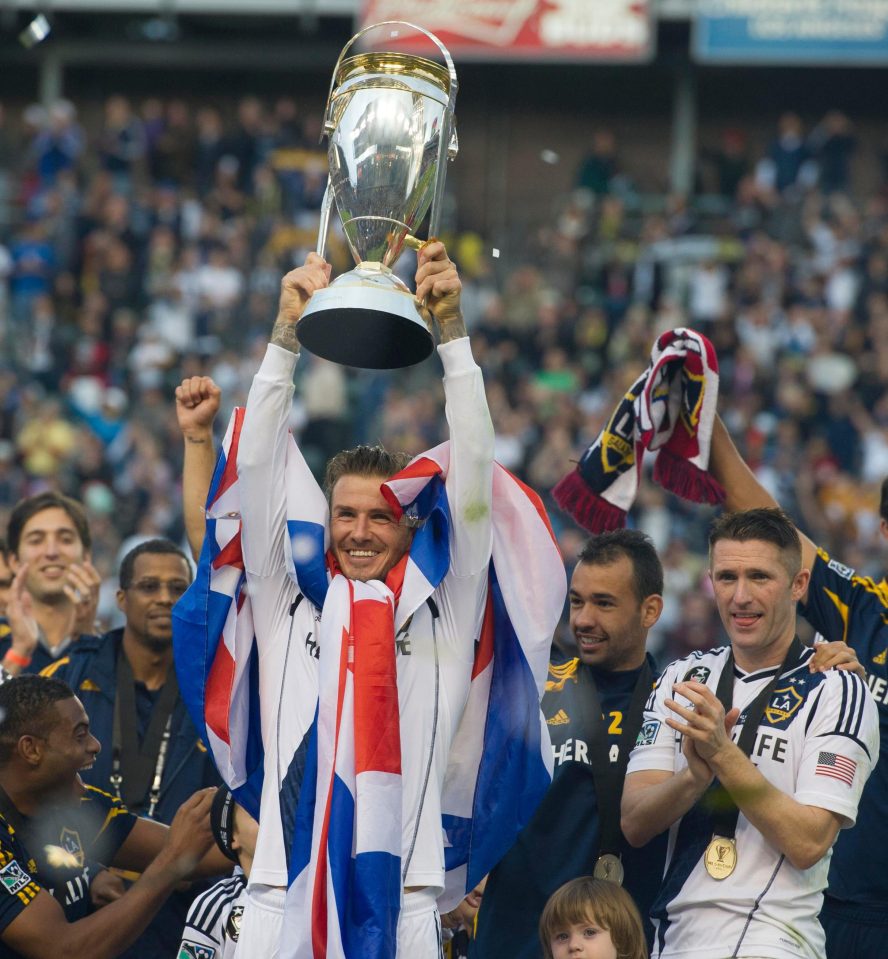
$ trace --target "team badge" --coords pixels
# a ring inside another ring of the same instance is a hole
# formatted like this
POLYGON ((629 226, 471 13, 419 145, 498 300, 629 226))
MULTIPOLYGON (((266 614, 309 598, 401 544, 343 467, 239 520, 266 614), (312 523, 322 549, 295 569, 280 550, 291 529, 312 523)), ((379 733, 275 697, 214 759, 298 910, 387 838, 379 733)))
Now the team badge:
POLYGON ((605 474, 623 470, 634 463, 634 452, 632 444, 622 436, 616 433, 605 431, 602 436, 602 464, 605 474))
POLYGON ((79 833, 75 830, 66 827, 62 829, 60 836, 60 844, 74 859, 77 866, 82 868, 85 863, 85 857, 79 833))
POLYGON ((635 745, 638 746, 649 746, 654 743, 661 724, 660 720, 653 719, 644 722, 640 729, 635 745))
POLYGON ((216 952, 215 948, 192 942, 187 940, 183 940, 176 959, 214 959, 216 952))
POLYGON ((244 905, 234 905, 230 913, 225 925, 224 933, 226 938, 233 942, 238 942, 244 909, 244 905))
POLYGON ((0 870, 0 883, 3 887, 10 895, 14 895, 24 888, 32 881, 30 876, 21 868, 17 861, 13 860, 0 870))
POLYGON ((764 713, 768 722, 773 725, 785 722, 797 711, 804 701, 803 697, 797 691, 794 686, 790 685, 784 688, 774 690, 770 703, 766 707, 764 713))
POLYGON ((711 669, 702 665, 697 665, 688 670, 681 682, 694 681, 702 684, 706 683, 711 673, 711 669))

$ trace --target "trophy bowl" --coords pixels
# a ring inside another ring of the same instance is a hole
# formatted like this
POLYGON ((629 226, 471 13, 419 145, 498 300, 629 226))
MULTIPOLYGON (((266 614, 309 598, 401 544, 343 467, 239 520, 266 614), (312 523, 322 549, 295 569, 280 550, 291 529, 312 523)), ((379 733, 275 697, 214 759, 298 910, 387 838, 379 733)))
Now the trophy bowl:
POLYGON ((432 333, 422 305, 403 281, 392 270, 405 246, 421 247, 414 233, 428 212, 430 236, 437 230, 447 159, 456 155, 457 145, 453 121, 457 77, 448 53, 430 33, 444 53, 447 67, 419 56, 395 52, 343 55, 364 31, 347 44, 334 72, 325 118, 328 147, 329 178, 322 211, 318 250, 323 255, 331 208, 334 203, 356 267, 313 294, 297 326, 299 341, 312 352, 339 364, 370 369, 391 369, 412 365, 426 358, 433 349, 432 333))

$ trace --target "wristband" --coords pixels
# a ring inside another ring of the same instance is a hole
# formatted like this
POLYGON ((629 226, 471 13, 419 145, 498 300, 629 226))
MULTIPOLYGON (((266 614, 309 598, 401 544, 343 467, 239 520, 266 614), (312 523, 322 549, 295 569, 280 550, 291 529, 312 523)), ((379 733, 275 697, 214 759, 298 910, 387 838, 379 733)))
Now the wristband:
POLYGON ((24 656, 16 652, 10 648, 5 655, 3 659, 24 669, 31 665, 32 660, 32 656, 24 656))

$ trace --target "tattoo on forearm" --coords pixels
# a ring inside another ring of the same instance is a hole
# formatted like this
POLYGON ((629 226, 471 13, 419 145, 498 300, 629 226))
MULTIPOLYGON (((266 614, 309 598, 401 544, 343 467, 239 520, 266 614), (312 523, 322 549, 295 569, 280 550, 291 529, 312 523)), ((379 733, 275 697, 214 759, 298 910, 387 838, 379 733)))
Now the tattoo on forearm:
POLYGON ((199 437, 195 437, 186 435, 185 438, 186 442, 195 445, 203 445, 207 443, 207 439, 199 437))
POLYGON ((467 332, 465 324, 461 316, 460 318, 439 326, 440 341, 444 343, 467 336, 467 332))
POLYGON ((270 341, 272 344, 290 351, 296 353, 300 351, 300 346, 296 331, 295 325, 282 321, 276 321, 272 331, 270 341))

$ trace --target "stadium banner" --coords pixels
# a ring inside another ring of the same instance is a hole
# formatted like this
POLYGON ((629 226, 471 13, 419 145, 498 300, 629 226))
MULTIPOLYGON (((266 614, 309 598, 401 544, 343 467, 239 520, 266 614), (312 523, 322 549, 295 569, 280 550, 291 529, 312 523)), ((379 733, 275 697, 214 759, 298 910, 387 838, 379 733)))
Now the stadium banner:
MULTIPOLYGON (((358 29, 383 21, 402 20, 416 24, 436 34, 456 60, 493 60, 647 62, 655 53, 650 0, 422 0, 363 0, 360 10, 358 29)), ((431 55, 429 44, 423 37, 397 38, 400 49, 431 55)), ((386 44, 391 45, 392 39, 386 36, 386 44)))
POLYGON ((693 35, 693 56, 699 62, 716 64, 831 65, 854 66, 882 65, 888 63, 888 0, 699 0, 693 35))

